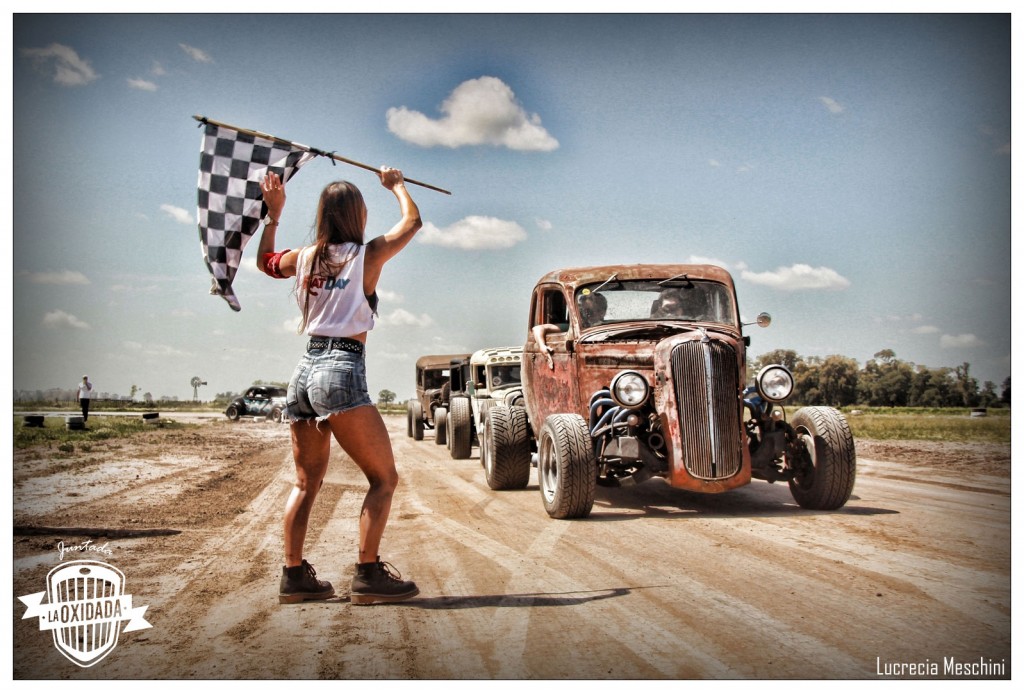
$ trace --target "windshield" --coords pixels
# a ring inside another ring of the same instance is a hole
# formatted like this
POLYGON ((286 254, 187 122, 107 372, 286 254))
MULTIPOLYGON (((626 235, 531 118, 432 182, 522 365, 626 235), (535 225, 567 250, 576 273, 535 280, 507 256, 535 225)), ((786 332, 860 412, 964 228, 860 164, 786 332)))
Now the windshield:
POLYGON ((644 320, 675 320, 709 322, 734 325, 734 308, 731 293, 725 285, 713 282, 682 278, 663 283, 656 280, 632 281, 614 281, 587 285, 577 290, 576 299, 582 327, 586 328, 620 322, 628 322, 644 320))
POLYGON ((424 381, 423 385, 424 389, 439 389, 448 381, 449 375, 449 369, 438 369, 436 370, 428 370, 424 371, 424 381))
POLYGON ((491 388, 496 388, 520 383, 520 363, 510 364, 492 365, 489 367, 491 388))

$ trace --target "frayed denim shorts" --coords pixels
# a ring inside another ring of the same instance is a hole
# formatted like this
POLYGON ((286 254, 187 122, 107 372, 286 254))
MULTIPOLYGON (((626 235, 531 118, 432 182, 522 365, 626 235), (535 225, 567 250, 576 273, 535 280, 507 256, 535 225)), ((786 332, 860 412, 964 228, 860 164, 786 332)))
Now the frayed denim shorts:
POLYGON ((333 414, 344 412, 361 406, 372 405, 367 386, 364 354, 337 349, 310 349, 301 359, 294 371, 287 390, 287 413, 293 421, 323 419, 333 414))

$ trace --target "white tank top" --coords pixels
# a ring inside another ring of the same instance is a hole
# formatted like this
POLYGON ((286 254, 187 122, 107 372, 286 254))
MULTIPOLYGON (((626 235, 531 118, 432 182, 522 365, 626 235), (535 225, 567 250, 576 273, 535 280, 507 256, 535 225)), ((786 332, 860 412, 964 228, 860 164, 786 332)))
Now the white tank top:
POLYGON ((363 291, 365 245, 345 243, 328 245, 329 256, 333 264, 345 263, 338 276, 327 278, 310 276, 310 267, 313 257, 314 245, 301 249, 298 259, 295 292, 300 312, 304 307, 309 296, 309 312, 304 332, 309 335, 332 337, 350 337, 371 330, 374 326, 374 311, 363 291))

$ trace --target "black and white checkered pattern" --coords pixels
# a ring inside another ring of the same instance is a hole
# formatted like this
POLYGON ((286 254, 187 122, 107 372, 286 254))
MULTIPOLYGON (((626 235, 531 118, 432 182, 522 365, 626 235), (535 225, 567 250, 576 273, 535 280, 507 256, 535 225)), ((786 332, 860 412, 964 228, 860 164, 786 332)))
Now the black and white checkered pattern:
POLYGON ((288 181, 302 165, 319 155, 304 148, 207 123, 201 149, 198 184, 198 228, 205 263, 212 276, 211 294, 222 296, 236 312, 242 309, 231 286, 241 260, 242 252, 267 212, 259 184, 268 171, 276 172, 283 181, 288 181))

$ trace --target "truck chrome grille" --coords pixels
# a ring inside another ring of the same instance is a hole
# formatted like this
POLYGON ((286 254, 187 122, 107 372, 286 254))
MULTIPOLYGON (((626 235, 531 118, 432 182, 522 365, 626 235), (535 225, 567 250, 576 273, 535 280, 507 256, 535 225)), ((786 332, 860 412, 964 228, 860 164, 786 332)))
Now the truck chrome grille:
POLYGON ((682 452, 686 469, 693 477, 710 480, 725 479, 737 473, 742 466, 740 407, 737 378, 736 354, 730 346, 721 342, 706 340, 686 342, 676 347, 671 354, 672 375, 678 404, 682 452))

